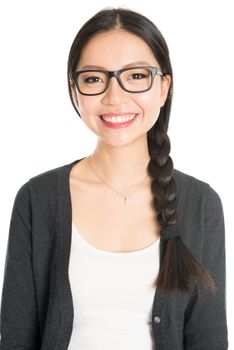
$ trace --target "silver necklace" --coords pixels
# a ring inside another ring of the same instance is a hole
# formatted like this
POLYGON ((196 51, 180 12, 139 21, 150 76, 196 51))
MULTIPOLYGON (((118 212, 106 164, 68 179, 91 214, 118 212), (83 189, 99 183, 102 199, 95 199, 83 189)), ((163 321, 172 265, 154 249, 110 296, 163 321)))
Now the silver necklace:
MULTIPOLYGON (((124 198, 124 204, 130 204, 130 196, 126 196, 122 194, 116 190, 102 179, 100 176, 101 175, 98 175, 94 169, 91 164, 91 156, 88 156, 88 163, 91 169, 98 178, 110 188, 115 192, 120 195, 124 198)), ((147 173, 146 176, 144 178, 140 183, 132 194, 136 192, 138 188, 139 188, 146 178, 147 177, 147 173)))

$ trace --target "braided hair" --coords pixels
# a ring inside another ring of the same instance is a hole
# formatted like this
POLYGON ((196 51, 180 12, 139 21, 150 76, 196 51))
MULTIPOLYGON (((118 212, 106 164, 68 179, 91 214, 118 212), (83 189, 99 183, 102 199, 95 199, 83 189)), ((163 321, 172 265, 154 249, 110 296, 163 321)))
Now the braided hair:
POLYGON ((73 42, 69 53, 67 70, 68 88, 71 101, 77 113, 81 117, 71 88, 70 73, 75 71, 78 62, 83 48, 88 41, 96 34, 110 30, 121 28, 138 36, 144 40, 150 47, 159 63, 163 74, 162 78, 168 73, 171 77, 171 83, 167 98, 164 104, 161 108, 158 119, 153 126, 147 133, 147 139, 150 158, 147 171, 152 180, 151 185, 151 189, 153 196, 153 200, 152 205, 155 210, 156 218, 161 227, 160 236, 161 240, 160 251, 160 271, 153 284, 159 291, 164 293, 178 291, 189 292, 199 285, 206 287, 211 291, 215 291, 215 284, 212 278, 209 274, 196 259, 180 237, 180 230, 181 226, 180 219, 177 212, 177 190, 173 162, 169 154, 171 146, 167 133, 173 94, 173 74, 169 55, 169 51, 165 40, 161 33, 152 21, 141 14, 125 8, 106 8, 98 12, 83 25, 77 34, 73 42))
POLYGON ((191 291, 194 286, 194 281, 205 287, 209 287, 212 292, 216 289, 212 278, 198 262, 180 238, 180 230, 181 228, 180 219, 177 212, 177 188, 175 178, 173 174, 174 172, 173 162, 170 156, 170 141, 165 126, 162 113, 155 124, 147 136, 150 159, 147 170, 152 179, 151 190, 153 194, 153 206, 157 214, 157 219, 162 228, 160 232, 162 243, 166 247, 162 247, 161 254, 165 249, 165 255, 161 257, 161 266, 158 277, 154 281, 153 286, 157 286, 157 289, 164 292, 170 292, 178 290, 186 292, 191 291))

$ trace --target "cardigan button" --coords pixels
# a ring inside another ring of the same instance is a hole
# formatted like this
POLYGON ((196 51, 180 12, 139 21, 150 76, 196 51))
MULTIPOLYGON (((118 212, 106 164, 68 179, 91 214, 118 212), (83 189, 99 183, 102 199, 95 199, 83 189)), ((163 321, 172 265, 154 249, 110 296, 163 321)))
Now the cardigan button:
POLYGON ((154 322, 159 324, 161 322, 161 318, 157 316, 154 317, 154 322))

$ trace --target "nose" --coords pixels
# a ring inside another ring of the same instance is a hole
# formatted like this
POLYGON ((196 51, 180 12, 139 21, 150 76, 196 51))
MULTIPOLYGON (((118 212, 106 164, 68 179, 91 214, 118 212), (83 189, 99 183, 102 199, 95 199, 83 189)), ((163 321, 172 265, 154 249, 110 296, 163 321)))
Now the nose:
POLYGON ((109 84, 107 89, 103 94, 102 102, 108 104, 117 104, 127 102, 129 99, 129 93, 123 90, 118 81, 116 77, 111 77, 109 81, 109 84))

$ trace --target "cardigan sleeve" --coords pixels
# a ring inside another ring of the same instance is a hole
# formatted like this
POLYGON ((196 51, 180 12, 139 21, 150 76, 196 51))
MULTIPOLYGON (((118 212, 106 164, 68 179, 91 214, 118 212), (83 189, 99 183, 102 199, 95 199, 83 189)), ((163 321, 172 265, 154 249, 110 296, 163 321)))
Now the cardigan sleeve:
POLYGON ((185 336, 184 347, 185 350, 224 350, 228 349, 226 310, 226 271, 225 248, 225 229, 223 207, 220 197, 217 193, 211 186, 207 184, 207 189, 204 214, 204 223, 205 229, 203 238, 203 247, 201 263, 203 267, 207 270, 214 280, 217 288, 215 294, 205 291, 195 294, 186 311, 185 320, 186 320, 184 332, 185 336))
POLYGON ((5 262, 4 276, 2 292, 0 326, 1 331, 0 350, 33 350, 40 349, 40 343, 38 319, 34 283, 32 263, 31 239, 32 221, 30 197, 29 182, 26 182, 17 192, 13 206, 11 217, 7 247, 5 262))

